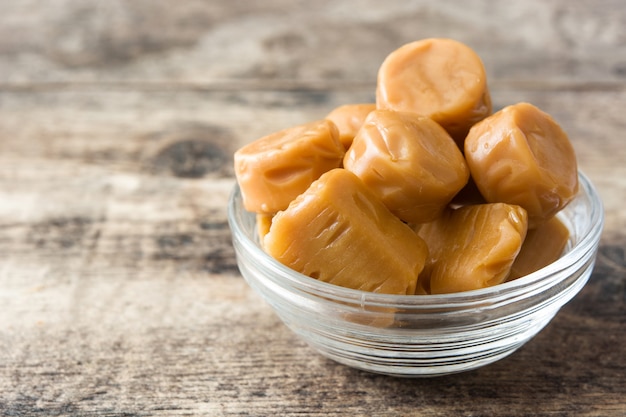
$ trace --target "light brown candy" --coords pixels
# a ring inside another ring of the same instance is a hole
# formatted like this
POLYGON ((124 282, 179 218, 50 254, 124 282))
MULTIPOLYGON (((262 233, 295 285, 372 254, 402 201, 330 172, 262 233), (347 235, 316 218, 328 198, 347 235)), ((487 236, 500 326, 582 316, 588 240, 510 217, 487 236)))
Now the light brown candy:
POLYGON ((457 209, 449 209, 437 220, 417 227, 418 235, 424 239, 429 249, 429 257, 423 272, 420 276, 417 288, 433 294, 451 293, 479 289, 495 285, 504 281, 509 274, 511 266, 519 252, 527 231, 527 218, 525 210, 519 206, 498 203, 465 206, 457 209))
POLYGON ((355 137, 352 145, 346 153, 343 163, 345 168, 356 174, 383 202, 389 210, 405 222, 414 223, 426 222, 435 219, 450 201, 468 181, 469 172, 462 154, 452 139, 443 128, 431 119, 412 113, 387 110, 376 110, 369 114, 365 122, 355 137))
POLYGON ((424 242, 414 231, 391 213, 353 173, 339 167, 326 173, 313 183, 309 189, 294 200, 285 211, 280 212, 274 217, 269 233, 265 236, 264 245, 266 251, 281 263, 301 273, 317 279, 344 287, 386 294, 413 294, 418 276, 424 265, 428 251, 424 242))
POLYGON ((482 62, 478 55, 467 45, 451 39, 432 38, 412 42, 402 46, 388 55, 379 68, 377 81, 376 100, 378 108, 414 112, 431 118, 443 126, 462 148, 463 141, 471 126, 492 113, 491 99, 486 80, 486 73, 482 62))
POLYGON ((262 246, 264 238, 269 231, 273 217, 275 215, 271 214, 261 213, 257 213, 256 215, 257 235, 262 246))
POLYGON ((348 104, 337 107, 330 112, 326 117, 326 119, 331 120, 338 128, 341 142, 346 150, 349 148, 357 132, 364 122, 368 114, 377 108, 375 103, 360 103, 358 104, 348 104))
POLYGON ((569 229, 556 217, 554 217, 533 230, 529 230, 527 234, 521 249, 512 266, 508 280, 512 280, 527 275, 544 267, 557 260, 562 254, 567 244, 569 237, 569 229))
POLYGON ((326 172, 341 165, 345 150, 339 139, 338 128, 330 120, 320 120, 285 129, 259 139, 239 149, 234 155, 235 172, 241 191, 244 206, 248 211, 260 213, 274 213, 287 207, 291 201, 308 188, 310 184, 326 172))
POLYGON ((504 108, 473 126, 465 140, 465 156, 473 178, 481 193, 488 202, 503 202, 522 206, 528 213, 530 228, 535 227, 549 219, 570 202, 576 195, 578 188, 577 163, 574 150, 566 134, 552 117, 531 104, 519 103, 504 108))

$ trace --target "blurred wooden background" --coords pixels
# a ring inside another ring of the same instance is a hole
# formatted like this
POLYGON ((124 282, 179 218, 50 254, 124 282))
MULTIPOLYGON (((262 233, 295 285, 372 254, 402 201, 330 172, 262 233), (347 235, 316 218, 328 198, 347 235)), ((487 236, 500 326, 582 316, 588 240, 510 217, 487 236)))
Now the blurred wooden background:
POLYGON ((206 1, 0 0, 0 351, 0 414, 9 416, 52 415, 142 416, 147 415, 425 415, 519 416, 536 415, 623 416, 626 412, 626 258, 626 164, 626 3, 620 0, 443 1, 206 1), (578 153, 580 168, 594 181, 605 203, 606 225, 596 269, 589 283, 543 332, 512 356, 474 372, 429 380, 404 380, 363 373, 323 359, 294 337, 238 275, 224 208, 233 183, 232 154, 239 146, 278 129, 322 117, 336 105, 373 100, 377 68, 388 53, 408 41, 434 36, 455 38, 473 47, 484 60, 495 107, 527 100, 553 115, 567 131, 578 153))

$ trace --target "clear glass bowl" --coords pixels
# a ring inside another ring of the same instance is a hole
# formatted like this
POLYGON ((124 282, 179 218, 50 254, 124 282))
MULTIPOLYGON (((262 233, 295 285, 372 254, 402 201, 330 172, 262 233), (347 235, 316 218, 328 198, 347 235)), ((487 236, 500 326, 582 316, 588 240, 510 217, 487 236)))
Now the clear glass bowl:
POLYGON ((403 296, 378 294, 344 288, 316 280, 289 269, 272 258, 261 249, 256 230, 256 215, 244 210, 239 189, 236 185, 229 200, 228 217, 239 269, 250 286, 264 298, 288 327, 320 353, 340 363, 367 371, 397 376, 420 377, 441 375, 474 369, 496 361, 512 353, 538 333, 556 314, 562 306, 576 295, 586 283, 593 268, 604 220, 602 203, 594 187, 584 174, 579 173, 580 189, 578 196, 558 215, 570 231, 570 237, 564 256, 541 270, 518 279, 485 289, 452 294, 403 296))

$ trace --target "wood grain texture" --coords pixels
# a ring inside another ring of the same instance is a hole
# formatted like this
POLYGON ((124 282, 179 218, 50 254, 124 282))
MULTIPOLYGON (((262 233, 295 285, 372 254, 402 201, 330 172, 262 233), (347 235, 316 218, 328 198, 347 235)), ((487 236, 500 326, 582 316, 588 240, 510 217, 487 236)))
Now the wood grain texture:
POLYGON ((561 0, 533 0, 508 4, 495 0, 435 2, 420 0, 382 5, 376 0, 297 2, 278 0, 251 3, 245 0, 219 1, 188 0, 174 8, 169 0, 141 0, 131 1, 55 0, 46 7, 35 0, 5 1, 0 3, 0 75, 4 83, 28 86, 32 83, 81 82, 91 83, 114 82, 145 83, 175 82, 190 83, 213 83, 222 80, 283 80, 341 82, 370 82, 387 53, 403 43, 424 37, 443 36, 460 38, 478 51, 493 79, 559 81, 623 82, 626 76, 624 32, 626 14, 622 0, 577 1, 561 0))
POLYGON ((626 129, 626 9, 621 1, 436 2, 416 1, 383 5, 379 2, 195 1, 135 1, 57 0, 50 2, 4 0, 0 2, 0 252, 0 415, 15 416, 351 415, 496 416, 623 416, 626 412, 626 211, 622 203, 626 189, 624 133, 626 129), (357 371, 322 358, 290 332, 238 274, 226 216, 226 203, 234 182, 231 154, 240 146, 274 130, 322 117, 338 104, 373 101, 376 69, 387 53, 404 42, 428 36, 452 36, 473 46, 486 61, 495 107, 528 100, 553 115, 569 133, 578 154, 580 166, 597 187, 605 204, 606 224, 595 270, 588 284, 537 337, 505 360, 469 373, 424 380, 397 379, 357 371))

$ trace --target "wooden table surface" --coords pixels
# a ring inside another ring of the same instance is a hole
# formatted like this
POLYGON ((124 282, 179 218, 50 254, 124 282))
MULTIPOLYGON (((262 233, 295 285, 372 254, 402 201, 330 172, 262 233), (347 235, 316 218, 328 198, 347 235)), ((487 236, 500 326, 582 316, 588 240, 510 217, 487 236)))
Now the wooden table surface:
POLYGON ((0 397, 0 416, 350 415, 493 416, 626 416, 626 146, 626 4, 621 0, 387 2, 373 1, 196 1, 0 0, 0 397), (539 335, 508 358, 475 371, 432 379, 400 379, 361 372, 322 358, 288 331, 265 302, 250 289, 238 272, 226 217, 226 202, 234 183, 232 152, 243 144, 285 127, 320 118, 340 103, 373 101, 377 68, 388 53, 406 42, 433 36, 455 38, 473 47, 485 62, 495 108, 526 100, 551 113, 570 135, 582 169, 596 185, 605 204, 606 224, 594 272, 588 284, 539 335))

